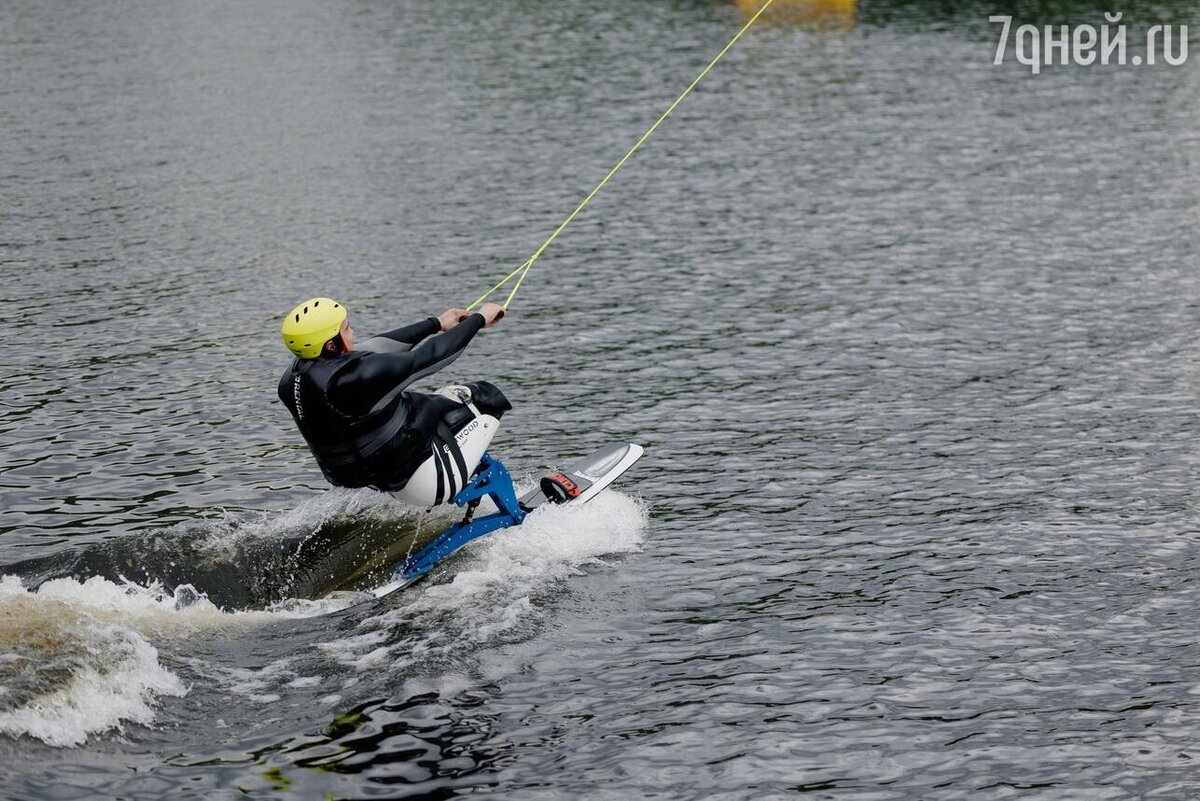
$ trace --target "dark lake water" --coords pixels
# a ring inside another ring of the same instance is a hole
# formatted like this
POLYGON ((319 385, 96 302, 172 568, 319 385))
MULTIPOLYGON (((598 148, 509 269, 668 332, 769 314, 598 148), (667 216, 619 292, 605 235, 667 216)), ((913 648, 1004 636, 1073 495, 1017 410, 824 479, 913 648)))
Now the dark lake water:
MULTIPOLYGON (((279 316, 303 297, 326 293, 347 303, 360 336, 465 303, 526 258, 747 18, 735 5, 707 0, 175 3, 7 3, 0 10, 0 299, 8 354, 0 406, 0 791, 5 798, 430 797, 488 791, 520 799, 553 798, 1187 798, 1199 795, 1199 430, 1200 82, 1195 67, 993 66, 997 12, 1039 24, 1104 23, 1100 6, 864 1, 848 20, 810 24, 794 14, 757 25, 539 261, 506 319, 436 381, 491 379, 515 402, 493 447, 523 482, 609 441, 638 441, 648 453, 617 489, 581 509, 556 509, 470 548, 425 583, 384 601, 361 602, 412 540, 446 524, 370 491, 329 490, 274 393, 287 356, 278 339, 279 316)), ((1196 22, 1183 2, 1128 6, 1130 35, 1155 22, 1196 22)))

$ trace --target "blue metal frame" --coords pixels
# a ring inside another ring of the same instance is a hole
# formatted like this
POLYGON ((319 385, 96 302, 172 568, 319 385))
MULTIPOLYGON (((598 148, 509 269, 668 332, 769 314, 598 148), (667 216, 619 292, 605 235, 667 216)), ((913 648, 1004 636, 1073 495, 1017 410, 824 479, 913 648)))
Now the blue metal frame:
POLYGON ((479 473, 452 501, 461 508, 486 496, 491 496, 499 511, 475 520, 463 521, 452 526, 407 560, 397 571, 397 578, 412 581, 426 574, 439 562, 472 540, 502 528, 520 524, 526 514, 520 507, 510 475, 502 463, 485 452, 481 460, 479 473))

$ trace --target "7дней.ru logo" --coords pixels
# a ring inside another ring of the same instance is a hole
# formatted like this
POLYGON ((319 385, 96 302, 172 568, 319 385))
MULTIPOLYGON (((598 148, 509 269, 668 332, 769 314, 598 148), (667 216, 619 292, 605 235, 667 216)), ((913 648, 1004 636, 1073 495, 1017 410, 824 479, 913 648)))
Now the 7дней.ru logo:
MULTIPOLYGON (((1014 53, 1016 61, 1030 67, 1033 74, 1039 74, 1041 67, 1054 65, 1057 52, 1059 65, 1073 64, 1083 66, 1096 63, 1139 66, 1156 64, 1159 52, 1167 65, 1178 66, 1186 63, 1188 50, 1188 26, 1154 25, 1145 33, 1145 56, 1138 54, 1126 57, 1127 34, 1126 25, 1113 25, 1122 19, 1122 12, 1103 15, 1106 23, 1098 28, 1092 25, 1047 25, 1042 28, 1028 23, 1015 28, 1014 53)), ((1012 16, 989 16, 989 22, 1003 24, 993 64, 1002 65, 1012 31, 1012 16)))

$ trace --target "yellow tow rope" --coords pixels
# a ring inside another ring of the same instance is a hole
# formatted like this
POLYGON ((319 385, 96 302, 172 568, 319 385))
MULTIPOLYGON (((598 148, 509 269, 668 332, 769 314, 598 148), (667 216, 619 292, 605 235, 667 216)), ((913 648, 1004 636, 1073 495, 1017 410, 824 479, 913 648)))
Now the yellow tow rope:
POLYGON ((708 64, 670 106, 638 140, 597 185, 559 225, 554 231, 521 266, 516 268, 467 307, 468 311, 475 309, 491 295, 515 277, 518 278, 501 307, 506 311, 533 264, 556 238, 631 157, 719 61, 770 6, 773 0, 766 0, 759 9, 708 64))

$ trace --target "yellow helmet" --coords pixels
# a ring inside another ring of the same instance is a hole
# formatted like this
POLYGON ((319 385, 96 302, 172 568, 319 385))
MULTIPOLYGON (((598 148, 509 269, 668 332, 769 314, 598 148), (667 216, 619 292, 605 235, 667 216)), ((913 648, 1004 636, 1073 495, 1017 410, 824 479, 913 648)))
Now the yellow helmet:
POLYGON ((341 304, 329 298, 320 297, 309 300, 299 305, 286 315, 282 323, 281 332, 285 346, 301 359, 315 358, 319 355, 325 342, 336 336, 347 317, 347 311, 341 304))

